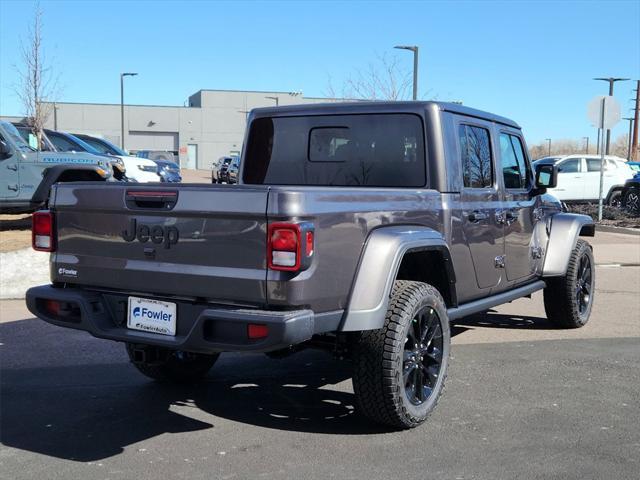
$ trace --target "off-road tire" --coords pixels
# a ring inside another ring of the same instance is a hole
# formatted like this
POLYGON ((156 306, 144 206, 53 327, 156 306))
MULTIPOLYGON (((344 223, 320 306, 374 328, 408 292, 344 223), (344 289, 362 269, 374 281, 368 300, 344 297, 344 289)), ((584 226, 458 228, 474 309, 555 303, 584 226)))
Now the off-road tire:
POLYGON ((203 379, 219 357, 219 353, 211 355, 182 352, 165 349, 161 349, 163 359, 155 359, 152 361, 137 361, 134 356, 134 349, 136 348, 133 344, 127 343, 126 349, 132 364, 144 375, 154 380, 161 382, 184 383, 192 383, 197 382, 203 379))
POLYGON ((425 283, 412 281, 396 281, 393 287, 385 320, 384 326, 379 329, 362 332, 355 348, 354 360, 353 385, 359 412, 377 423, 404 429, 416 427, 424 422, 435 407, 444 387, 447 370, 450 345, 450 329, 445 302, 436 288, 425 283), (441 359, 438 375, 430 394, 421 405, 414 405, 409 399, 409 392, 405 392, 405 380, 403 376, 403 363, 405 355, 405 343, 409 341, 408 335, 417 314, 426 309, 437 316, 434 322, 439 324, 441 335, 437 345, 441 345, 441 359))
POLYGON ((620 208, 622 203, 622 194, 621 190, 614 190, 610 195, 607 201, 607 204, 615 208, 620 208))
POLYGON ((579 238, 571 254, 566 276, 546 279, 547 285, 543 292, 545 309, 547 317, 556 326, 564 328, 581 328, 588 322, 593 304, 595 292, 595 263, 592 249, 589 243, 579 238), (579 293, 579 287, 585 292, 584 287, 579 286, 581 263, 584 257, 588 260, 590 267, 590 279, 588 304, 582 313, 578 297, 579 293))
POLYGON ((622 208, 629 213, 636 216, 640 216, 640 188, 633 187, 628 189, 625 193, 622 203, 622 208))

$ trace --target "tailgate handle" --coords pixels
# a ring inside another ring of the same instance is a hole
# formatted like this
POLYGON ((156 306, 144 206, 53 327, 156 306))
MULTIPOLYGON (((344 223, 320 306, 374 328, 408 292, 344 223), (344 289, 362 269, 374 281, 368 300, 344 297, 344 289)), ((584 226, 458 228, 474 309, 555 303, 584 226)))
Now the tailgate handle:
POLYGON ((142 190, 138 191, 134 190, 127 190, 125 196, 125 202, 128 208, 133 209, 137 208, 170 210, 176 205, 178 196, 178 191, 148 191, 142 190))

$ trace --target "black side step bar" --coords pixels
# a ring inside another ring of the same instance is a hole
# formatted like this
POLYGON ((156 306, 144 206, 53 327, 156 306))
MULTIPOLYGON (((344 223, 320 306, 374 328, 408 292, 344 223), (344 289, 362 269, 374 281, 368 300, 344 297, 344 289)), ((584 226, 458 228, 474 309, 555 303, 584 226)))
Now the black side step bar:
POLYGON ((537 291, 544 289, 546 286, 545 281, 539 280, 535 282, 519 287, 515 289, 504 292, 485 298, 466 303, 454 308, 451 308, 447 311, 450 321, 462 318, 472 314, 484 311, 492 307, 506 303, 531 294, 537 291))

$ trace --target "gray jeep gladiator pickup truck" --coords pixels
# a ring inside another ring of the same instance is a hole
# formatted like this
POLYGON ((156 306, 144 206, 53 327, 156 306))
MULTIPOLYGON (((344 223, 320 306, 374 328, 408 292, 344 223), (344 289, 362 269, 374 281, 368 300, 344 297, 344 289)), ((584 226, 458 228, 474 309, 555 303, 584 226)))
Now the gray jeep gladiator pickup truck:
POLYGON ((51 252, 51 285, 30 288, 26 300, 30 311, 50 324, 87 331, 96 337, 124 342, 132 363, 144 374, 159 381, 193 381, 205 376, 221 352, 265 352, 278 357, 306 347, 326 348, 352 360, 354 390, 361 413, 374 421, 406 429, 423 423, 438 401, 446 377, 450 346, 450 321, 544 290, 544 303, 549 320, 561 327, 581 327, 588 321, 593 303, 595 263, 590 245, 580 237, 595 235, 591 217, 564 213, 559 201, 544 191, 556 184, 556 167, 544 164, 532 172, 520 127, 511 120, 458 105, 434 102, 375 102, 253 109, 244 144, 238 185, 181 185, 57 184, 52 187, 50 209, 34 215, 34 248, 51 252))

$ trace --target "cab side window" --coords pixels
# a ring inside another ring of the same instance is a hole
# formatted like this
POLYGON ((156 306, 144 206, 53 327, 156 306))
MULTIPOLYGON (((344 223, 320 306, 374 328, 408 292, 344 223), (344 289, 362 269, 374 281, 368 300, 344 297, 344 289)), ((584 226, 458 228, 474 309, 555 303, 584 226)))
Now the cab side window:
POLYGON ((494 182, 494 178, 489 131, 485 128, 468 125, 459 125, 459 141, 461 154, 463 178, 463 183, 465 188, 484 188, 491 187, 494 182))
POLYGON ((530 187, 531 179, 529 172, 529 167, 524 152, 521 140, 518 136, 502 133, 500 133, 500 139, 501 159, 505 188, 510 189, 527 189, 530 187))
POLYGON ((560 163, 559 166, 559 173, 576 173, 581 172, 581 159, 577 158, 573 159, 570 159, 560 163))

